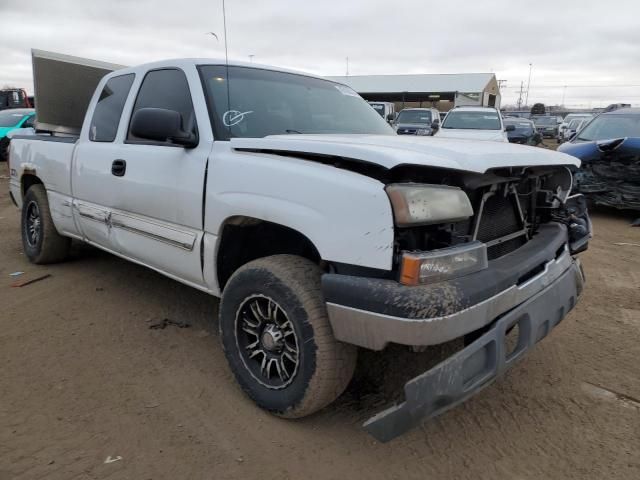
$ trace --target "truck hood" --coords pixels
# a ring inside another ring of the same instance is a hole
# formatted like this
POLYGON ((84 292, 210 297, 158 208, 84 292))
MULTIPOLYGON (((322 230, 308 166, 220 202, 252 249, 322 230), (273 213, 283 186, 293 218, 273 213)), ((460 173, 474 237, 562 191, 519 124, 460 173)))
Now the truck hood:
POLYGON ((482 173, 494 168, 554 165, 580 165, 580 160, 571 156, 544 149, 499 142, 491 142, 405 135, 295 135, 270 136, 263 138, 235 138, 230 141, 231 148, 240 151, 261 151, 267 153, 302 153, 345 157, 379 165, 388 169, 401 165, 419 165, 482 173))
POLYGON ((505 137, 501 130, 482 130, 460 129, 446 129, 440 128, 435 136, 443 138, 454 138, 476 140, 505 142, 505 137))

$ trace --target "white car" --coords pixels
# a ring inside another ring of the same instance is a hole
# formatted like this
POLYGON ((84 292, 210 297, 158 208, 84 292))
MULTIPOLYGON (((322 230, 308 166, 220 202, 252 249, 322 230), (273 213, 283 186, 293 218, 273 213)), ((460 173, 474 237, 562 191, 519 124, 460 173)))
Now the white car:
MULTIPOLYGON (((352 377, 359 348, 382 350, 388 345, 419 346, 438 345, 456 339, 472 339, 471 343, 406 385, 407 398, 369 420, 364 427, 381 441, 389 441, 426 417, 435 416, 488 385, 548 334, 576 304, 584 280, 575 254, 586 248, 589 235, 567 216, 589 217, 570 195, 572 180, 568 167, 579 167, 578 158, 551 151, 506 144, 398 135, 355 91, 344 85, 313 76, 271 67, 209 59, 182 59, 117 70, 101 78, 77 137, 14 137, 10 150, 10 195, 21 211, 24 256, 37 265, 62 261, 68 256, 71 240, 85 242, 220 298, 219 336, 232 372, 246 393, 258 406, 286 418, 304 417, 326 406, 342 393, 352 377), (506 335, 518 324, 518 345, 507 350, 506 335)), ((458 114, 488 131, 503 130, 499 113, 491 109, 460 109, 446 117, 458 125, 458 114)), ((35 69, 36 86, 46 82, 35 69)), ((40 107, 49 101, 40 95, 40 107)))
POLYGON ((562 122, 559 127, 559 139, 566 141, 568 137, 564 131, 566 130, 569 124, 572 120, 579 119, 588 120, 592 119, 594 115, 587 113, 571 113, 566 116, 562 122))
POLYGON ((562 143, 570 140, 572 136, 581 130, 592 118, 581 118, 575 118, 569 121, 566 128, 561 131, 559 138, 559 142, 562 143))
MULTIPOLYGON (((456 107, 449 112, 434 136, 442 138, 452 138, 501 142, 508 143, 508 139, 501 115, 497 109, 490 107, 456 107)), ((509 131, 513 129, 513 126, 508 126, 509 131)))

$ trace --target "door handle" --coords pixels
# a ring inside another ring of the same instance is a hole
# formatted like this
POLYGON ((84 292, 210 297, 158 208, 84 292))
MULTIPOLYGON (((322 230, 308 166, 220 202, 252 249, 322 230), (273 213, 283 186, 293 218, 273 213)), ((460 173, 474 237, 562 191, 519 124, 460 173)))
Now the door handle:
POLYGON ((126 161, 122 159, 115 159, 112 164, 111 171, 112 175, 120 177, 124 176, 126 172, 126 161))

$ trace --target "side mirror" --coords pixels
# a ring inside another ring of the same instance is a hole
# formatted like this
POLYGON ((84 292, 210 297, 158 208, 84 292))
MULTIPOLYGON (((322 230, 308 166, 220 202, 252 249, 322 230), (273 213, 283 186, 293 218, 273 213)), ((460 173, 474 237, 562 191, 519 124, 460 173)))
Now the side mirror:
POLYGON ((182 130, 182 117, 180 113, 172 110, 157 108, 141 108, 134 113, 131 122, 131 133, 136 137, 147 140, 162 142, 170 141, 186 148, 192 148, 198 145, 198 139, 196 135, 182 130))
POLYGON ((393 122, 395 119, 395 115, 393 113, 389 113, 386 118, 388 122, 393 122))
POLYGON ((437 131, 439 128, 439 121, 433 121, 431 124, 431 129, 435 131, 437 131))
POLYGON ((516 130, 515 125, 506 125, 504 131, 507 132, 511 132, 516 130))

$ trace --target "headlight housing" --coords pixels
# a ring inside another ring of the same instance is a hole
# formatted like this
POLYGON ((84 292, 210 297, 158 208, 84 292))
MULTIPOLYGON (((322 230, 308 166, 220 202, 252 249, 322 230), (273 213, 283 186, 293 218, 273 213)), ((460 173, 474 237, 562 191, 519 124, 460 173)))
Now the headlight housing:
POLYGON ((417 285, 425 283, 434 283, 470 274, 488 268, 487 249, 484 243, 476 241, 458 246, 425 252, 413 253, 409 252, 403 253, 400 274, 400 283, 407 285, 417 285))
POLYGON ((409 184, 391 184, 385 188, 392 205, 396 226, 401 227, 435 224, 439 223, 460 221, 473 216, 473 209, 466 193, 457 187, 407 183, 409 184))

